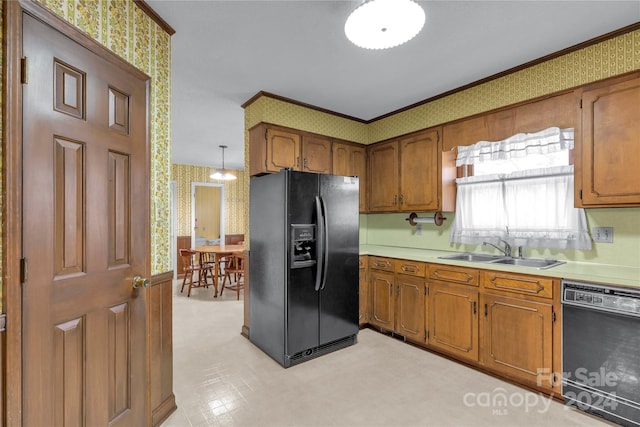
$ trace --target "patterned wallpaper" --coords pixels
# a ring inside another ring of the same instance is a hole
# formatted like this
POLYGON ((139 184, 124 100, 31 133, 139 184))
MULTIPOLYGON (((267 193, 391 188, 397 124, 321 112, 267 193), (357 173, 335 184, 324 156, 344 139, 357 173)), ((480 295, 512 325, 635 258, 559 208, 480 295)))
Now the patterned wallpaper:
POLYGON ((247 129, 262 121, 318 133, 367 144, 383 140, 479 113, 631 71, 640 69, 640 30, 636 30, 508 75, 368 124, 364 124, 267 97, 261 97, 245 109, 245 124, 247 129))
POLYGON ((171 270, 171 253, 170 238, 171 234, 170 177, 171 142, 171 37, 130 0, 38 0, 46 7, 90 36, 151 77, 150 93, 151 163, 150 189, 151 193, 151 274, 158 274, 171 270))
POLYGON ((176 212, 177 236, 184 236, 191 235, 191 182, 214 183, 223 183, 225 196, 225 234, 239 234, 245 232, 245 220, 248 216, 247 208, 248 204, 248 175, 243 171, 234 171, 237 177, 235 181, 222 181, 210 179, 209 176, 216 168, 179 164, 172 164, 171 169, 171 179, 176 182, 176 212))
POLYGON ((369 125, 369 143, 375 142, 508 105, 628 72, 640 69, 640 30, 636 30, 542 63, 434 101, 374 122, 369 125))

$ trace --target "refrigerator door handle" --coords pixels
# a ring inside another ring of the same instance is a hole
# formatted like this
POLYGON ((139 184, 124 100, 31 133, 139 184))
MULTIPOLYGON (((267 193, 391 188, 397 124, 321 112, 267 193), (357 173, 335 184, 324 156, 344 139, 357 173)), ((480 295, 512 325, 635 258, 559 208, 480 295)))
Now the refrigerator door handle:
POLYGON ((316 270, 315 287, 315 291, 320 291, 322 283, 324 268, 325 243, 324 239, 325 233, 324 229, 325 225, 322 202, 320 197, 316 196, 315 199, 316 216, 317 228, 317 246, 316 250, 317 256, 316 270))
POLYGON ((322 215, 323 224, 322 231, 324 232, 322 249, 324 250, 322 269, 322 282, 320 290, 324 290, 326 283, 326 279, 328 271, 329 249, 329 233, 327 217, 327 211, 324 199, 320 198, 322 208, 323 216, 322 215))

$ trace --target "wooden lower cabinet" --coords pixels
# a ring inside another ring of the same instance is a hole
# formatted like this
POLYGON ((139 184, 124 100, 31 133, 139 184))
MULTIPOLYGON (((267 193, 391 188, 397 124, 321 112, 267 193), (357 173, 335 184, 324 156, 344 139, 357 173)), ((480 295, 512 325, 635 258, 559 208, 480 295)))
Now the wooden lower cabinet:
POLYGON ((429 282, 429 345, 466 360, 478 361, 479 350, 478 327, 478 292, 476 288, 459 286, 452 286, 444 283, 429 282))
POLYGON ((368 324, 398 334, 416 343, 512 381, 548 393, 560 394, 561 350, 561 332, 560 279, 549 277, 439 264, 433 264, 372 256, 368 256, 368 289, 363 298, 369 305, 368 324))
POLYGON ((395 332, 410 340, 424 343, 426 339, 425 328, 425 278, 402 274, 395 274, 390 271, 372 269, 370 272, 369 289, 371 296, 371 314, 369 318, 369 323, 391 332, 395 332))
POLYGON ((481 325, 481 362, 487 367, 523 381, 530 384, 548 388, 552 387, 551 376, 553 365, 553 307, 550 301, 545 303, 486 293, 481 296, 481 304, 483 308, 483 315, 481 325))
POLYGON ((359 326, 361 327, 365 325, 369 322, 369 293, 368 270, 368 256, 360 256, 359 259, 359 326))
POLYGON ((393 293, 395 277, 393 273, 384 271, 371 270, 370 275, 371 313, 369 322, 373 325, 392 331, 394 329, 395 311, 394 297, 393 293))
POLYGON ((425 327, 425 279, 420 277, 416 277, 405 275, 396 275, 396 313, 395 332, 413 341, 423 342, 426 340, 425 327))

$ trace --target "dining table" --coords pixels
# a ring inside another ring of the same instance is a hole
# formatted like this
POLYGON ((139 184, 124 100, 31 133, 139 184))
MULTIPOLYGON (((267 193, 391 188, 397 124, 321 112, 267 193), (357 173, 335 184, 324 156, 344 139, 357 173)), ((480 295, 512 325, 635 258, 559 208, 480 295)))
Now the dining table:
POLYGON ((214 272, 213 283, 215 291, 214 298, 218 296, 218 283, 220 275, 220 264, 219 260, 225 256, 231 255, 234 253, 242 253, 245 249, 243 244, 229 245, 221 244, 223 245, 207 245, 195 247, 193 250, 198 253, 200 266, 207 262, 212 262, 214 266, 214 272), (209 260, 205 259, 210 256, 209 260))

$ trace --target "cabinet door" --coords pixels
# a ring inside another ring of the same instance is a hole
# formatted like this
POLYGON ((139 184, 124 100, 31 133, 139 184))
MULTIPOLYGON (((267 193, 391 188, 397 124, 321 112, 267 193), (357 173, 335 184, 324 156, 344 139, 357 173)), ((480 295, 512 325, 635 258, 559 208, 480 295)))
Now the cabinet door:
POLYGON ((370 146, 369 151, 369 173, 368 177, 369 185, 369 211, 373 212, 390 211, 396 211, 398 207, 398 144, 396 140, 391 142, 383 143, 370 146))
POLYGON ((361 213, 367 212, 367 166, 366 149, 362 146, 351 146, 351 159, 352 169, 350 175, 359 177, 359 188, 360 192, 359 194, 360 200, 359 205, 359 209, 361 213))
POLYGON ((368 321, 369 315, 369 295, 368 270, 367 266, 368 256, 360 256, 359 259, 359 326, 365 325, 368 321))
POLYGON ((489 294, 485 294, 481 297, 484 311, 482 329, 482 361, 487 367, 521 379, 533 385, 539 385, 545 387, 552 387, 550 380, 553 366, 552 355, 553 309, 551 303, 543 303, 489 294))
POLYGON ((374 325, 384 328, 391 331, 394 330, 394 306, 393 302, 394 274, 380 271, 371 270, 370 273, 371 312, 371 316, 369 322, 374 325))
POLYGON ((326 174, 331 174, 331 141, 328 139, 310 136, 303 136, 302 149, 303 156, 302 171, 326 174))
POLYGON ((436 283, 430 282, 429 287, 430 296, 429 341, 430 345, 461 358, 478 361, 478 316, 477 312, 478 292, 473 288, 467 288, 451 286, 443 283, 436 283))
POLYGON ((266 158, 266 169, 270 172, 278 172, 284 168, 291 168, 295 170, 300 170, 300 159, 301 137, 297 134, 280 130, 272 129, 267 129, 267 135, 266 158))
POLYGON ((582 98, 582 133, 581 154, 581 189, 576 186, 577 191, 582 191, 582 205, 587 206, 611 206, 640 205, 640 77, 585 91, 582 98))
POLYGON ((434 130, 409 138, 400 141, 400 182, 399 211, 414 211, 439 209, 438 186, 438 166, 439 154, 438 145, 439 135, 438 130, 434 130))
POLYGON ((362 146, 334 142, 332 149, 332 170, 334 175, 351 176, 355 176, 359 177, 359 199, 360 197, 359 209, 361 213, 367 212, 367 173, 366 148, 362 146))
POLYGON ((406 275, 396 275, 396 287, 397 291, 396 302, 396 323, 395 331, 408 339, 419 342, 425 342, 426 338, 425 329, 425 279, 406 275))

